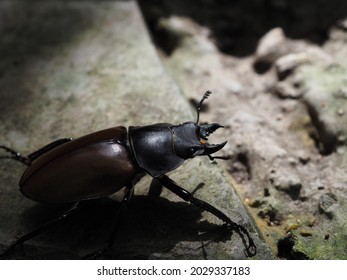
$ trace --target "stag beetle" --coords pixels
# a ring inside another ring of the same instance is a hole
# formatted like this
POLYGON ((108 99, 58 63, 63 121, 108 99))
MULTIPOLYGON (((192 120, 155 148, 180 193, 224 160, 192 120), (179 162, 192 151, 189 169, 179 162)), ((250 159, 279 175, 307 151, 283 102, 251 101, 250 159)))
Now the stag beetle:
MULTIPOLYGON (((223 148, 227 142, 213 145, 208 143, 208 136, 218 129, 224 127, 216 123, 199 125, 199 115, 201 107, 204 101, 212 93, 208 90, 203 96, 197 107, 197 122, 187 122, 177 125, 166 123, 161 123, 144 126, 130 126, 128 130, 123 126, 119 126, 92 133, 76 139, 68 138, 59 139, 28 155, 24 156, 10 148, 5 146, 0 147, 10 153, 9 157, 25 164, 29 167, 24 171, 19 184, 22 194, 35 201, 46 203, 62 203, 71 202, 75 204, 60 216, 37 229, 22 236, 2 253, 3 256, 19 245, 77 210, 83 201, 105 197, 117 192, 126 187, 126 192, 121 205, 125 205, 130 199, 133 193, 134 187, 139 178, 147 173, 158 181, 165 187, 183 199, 216 216, 224 222, 223 226, 230 231, 235 231, 241 236, 246 248, 246 255, 255 255, 256 247, 247 230, 242 226, 234 222, 222 212, 208 203, 194 197, 191 193, 179 186, 165 174, 179 167, 185 160, 199 156, 208 156, 210 160, 223 159, 223 157, 215 157, 211 155, 223 148), (247 235, 248 245, 243 236, 247 235)), ((115 237, 114 229, 107 246, 87 256, 95 257, 101 254, 113 244, 115 237)))

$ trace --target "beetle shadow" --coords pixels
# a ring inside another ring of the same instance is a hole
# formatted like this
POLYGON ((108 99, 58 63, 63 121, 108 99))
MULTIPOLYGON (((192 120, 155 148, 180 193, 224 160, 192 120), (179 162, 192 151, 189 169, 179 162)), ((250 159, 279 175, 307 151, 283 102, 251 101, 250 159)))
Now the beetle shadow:
MULTIPOLYGON (((117 225, 115 241, 112 248, 99 258, 106 259, 161 259, 184 258, 185 255, 172 255, 171 250, 182 242, 187 249, 182 249, 195 259, 204 258, 204 244, 208 245, 210 241, 225 241, 231 236, 221 229, 220 225, 210 223, 206 221, 199 221, 202 216, 202 210, 185 202, 173 202, 161 197, 134 196, 121 216, 117 225)), ((19 246, 6 257, 12 259, 78 259, 101 248, 106 245, 113 229, 120 209, 120 204, 108 198, 88 201, 79 211, 46 230, 41 234, 19 246)), ((67 209, 69 205, 48 205, 38 204, 24 211, 21 217, 24 227, 30 231, 57 217, 67 209)))

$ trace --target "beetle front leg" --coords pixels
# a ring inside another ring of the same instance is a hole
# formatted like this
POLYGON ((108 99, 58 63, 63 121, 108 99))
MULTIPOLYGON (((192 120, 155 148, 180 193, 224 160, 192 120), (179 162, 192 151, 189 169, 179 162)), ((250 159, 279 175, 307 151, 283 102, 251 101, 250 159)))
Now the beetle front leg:
POLYGON ((155 179, 159 180, 165 187, 180 197, 184 200, 189 202, 221 219, 229 230, 235 230, 240 236, 246 248, 246 256, 254 256, 256 253, 256 246, 253 240, 246 229, 241 225, 234 222, 227 216, 222 212, 210 204, 206 202, 196 198, 189 192, 183 188, 178 185, 166 175, 164 175, 155 179), (248 245, 244 237, 245 234, 248 240, 248 245))

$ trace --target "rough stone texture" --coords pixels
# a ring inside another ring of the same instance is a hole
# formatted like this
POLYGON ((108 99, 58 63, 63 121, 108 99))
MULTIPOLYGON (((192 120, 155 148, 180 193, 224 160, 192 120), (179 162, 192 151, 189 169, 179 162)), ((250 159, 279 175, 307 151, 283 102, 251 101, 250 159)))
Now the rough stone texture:
POLYGON ((210 1, 199 0, 199 9, 194 5, 184 1, 164 1, 156 1, 156 6, 142 4, 157 43, 163 52, 162 58, 168 70, 177 81, 184 94, 194 103, 199 99, 199 94, 207 89, 213 90, 203 121, 224 123, 227 127, 215 136, 216 141, 228 138, 228 145, 222 150, 232 158, 224 164, 236 182, 235 187, 243 198, 267 242, 280 258, 293 259, 347 259, 347 246, 346 209, 347 203, 346 144, 345 140, 346 120, 345 94, 346 90, 346 21, 340 19, 333 28, 329 27, 342 15, 338 9, 347 6, 345 1, 333 1, 328 5, 322 1, 270 1, 224 2, 220 5, 210 1), (323 47, 315 42, 314 37, 322 33, 327 34, 326 42, 323 47), (256 51, 265 41, 271 48, 265 51, 263 46, 261 57, 256 51), (333 6, 336 13, 327 13, 333 6), (267 65, 258 65, 265 60, 267 65))
MULTIPOLYGON (((345 148, 347 134, 346 123, 347 119, 346 115, 347 105, 346 98, 347 81, 346 77, 347 71, 345 59, 342 59, 340 53, 336 51, 334 61, 329 64, 318 64, 308 65, 301 68, 297 75, 301 77, 302 89, 304 93, 304 98, 312 118, 317 128, 317 132, 319 139, 319 147, 322 154, 329 154, 337 150, 342 154, 345 148)), ((339 43, 335 41, 336 45, 342 45, 346 42, 343 41, 339 43)))
MULTIPOLYGON (((189 105, 175 83, 165 71, 151 43, 135 1, 40 1, 0 1, 0 81, 1 143, 27 154, 58 138, 65 137, 76 137, 105 128, 118 125, 140 125, 162 122, 180 123, 195 118, 189 105)), ((123 218, 113 248, 103 258, 130 259, 147 258, 162 259, 245 259, 244 247, 238 234, 223 235, 219 229, 220 220, 182 201, 174 195, 164 190, 160 199, 145 196, 151 181, 147 176, 138 184, 134 198, 123 218)), ((110 199, 106 198, 92 202, 67 220, 17 248, 8 258, 21 259, 71 259, 78 258, 104 245, 108 239, 119 205, 110 199)), ((209 202, 222 210, 235 221, 248 228, 258 247, 258 254, 253 258, 264 259, 273 258, 271 251, 260 237, 240 200, 234 190, 231 181, 218 164, 213 164, 207 159, 193 159, 171 174, 179 184, 194 192, 196 196, 209 202), (203 182, 202 188, 195 188, 203 182)), ((0 250, 5 249, 15 238, 54 218, 69 206, 42 205, 34 202, 21 195, 18 189, 19 178, 26 167, 17 162, 2 157, 0 168, 0 225, 0 250)), ((238 83, 228 83, 229 88, 239 92, 238 83)), ((218 107, 211 101, 211 105, 218 111, 218 107)))

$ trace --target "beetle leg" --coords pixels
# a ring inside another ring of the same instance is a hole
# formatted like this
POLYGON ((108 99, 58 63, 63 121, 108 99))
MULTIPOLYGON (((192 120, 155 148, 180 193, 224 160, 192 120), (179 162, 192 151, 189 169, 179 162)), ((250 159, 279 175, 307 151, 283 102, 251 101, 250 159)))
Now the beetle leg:
POLYGON ((26 241, 33 238, 48 229, 52 227, 56 224, 64 219, 68 216, 73 213, 81 207, 81 202, 76 202, 66 211, 58 217, 54 219, 49 221, 41 226, 32 231, 28 233, 23 235, 19 238, 13 243, 3 252, 0 255, 0 259, 2 259, 16 247, 21 244, 22 244, 26 241))
POLYGON ((162 191, 163 186, 162 185, 160 181, 155 178, 153 178, 150 185, 148 193, 149 198, 150 197, 159 197, 162 191))
POLYGON ((120 219, 123 213, 126 209, 128 204, 132 197, 134 192, 134 188, 133 186, 126 189, 128 190, 126 193, 121 203, 121 207, 116 219, 115 218, 114 226, 109 239, 106 246, 100 249, 82 257, 82 259, 94 259, 102 255, 108 250, 111 248, 114 243, 116 236, 120 219))
POLYGON ((18 161, 26 165, 29 165, 30 163, 30 161, 28 157, 23 156, 18 152, 8 147, 1 145, 0 144, 0 148, 3 149, 11 154, 10 156, 5 156, 1 158, 10 158, 18 161))
POLYGON ((228 230, 235 230, 240 236, 246 248, 246 256, 254 256, 256 253, 256 246, 252 238, 248 232, 243 226, 238 224, 234 222, 227 216, 222 212, 210 204, 194 197, 191 193, 179 186, 172 180, 168 176, 164 175, 157 178, 162 184, 165 187, 183 199, 183 200, 188 201, 198 207, 212 214, 222 220, 225 224, 228 230), (244 236, 246 236, 248 240, 248 245, 247 243, 244 236))
POLYGON ((11 154, 10 156, 7 156, 7 158, 11 158, 29 166, 31 162, 45 153, 62 144, 74 140, 71 138, 63 138, 55 141, 30 154, 27 156, 23 156, 18 152, 8 147, 1 145, 0 146, 1 149, 3 149, 11 154))

